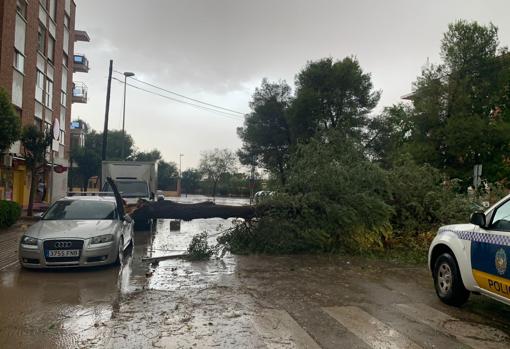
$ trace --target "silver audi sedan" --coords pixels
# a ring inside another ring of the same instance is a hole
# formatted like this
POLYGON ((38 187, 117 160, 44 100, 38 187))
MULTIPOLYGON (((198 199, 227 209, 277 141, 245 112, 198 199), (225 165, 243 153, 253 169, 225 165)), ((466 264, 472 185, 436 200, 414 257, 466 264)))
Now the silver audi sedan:
POLYGON ((57 201, 42 215, 41 220, 30 227, 20 240, 19 253, 19 259, 22 266, 28 268, 56 268, 92 266, 120 263, 123 257, 124 250, 131 244, 133 235, 133 222, 129 215, 123 215, 123 208, 119 209, 114 197, 88 196, 73 196, 63 198, 57 201))

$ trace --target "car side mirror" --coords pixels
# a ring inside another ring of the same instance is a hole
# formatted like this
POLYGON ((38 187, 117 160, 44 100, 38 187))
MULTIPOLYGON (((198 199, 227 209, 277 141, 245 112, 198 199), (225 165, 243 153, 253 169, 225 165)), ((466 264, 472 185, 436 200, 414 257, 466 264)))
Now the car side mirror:
POLYGON ((132 219, 130 215, 129 214, 126 214, 123 216, 123 220, 127 222, 128 223, 132 223, 132 219))
POLYGON ((154 200, 155 194, 154 196, 154 192, 151 192, 150 195, 150 200, 154 200))
POLYGON ((486 217, 484 213, 480 212, 474 212, 476 213, 472 213, 470 217, 470 223, 471 223, 478 226, 483 227, 486 225, 486 217))
POLYGON ((44 215, 45 212, 39 212, 34 215, 34 216, 36 219, 41 220, 44 215))

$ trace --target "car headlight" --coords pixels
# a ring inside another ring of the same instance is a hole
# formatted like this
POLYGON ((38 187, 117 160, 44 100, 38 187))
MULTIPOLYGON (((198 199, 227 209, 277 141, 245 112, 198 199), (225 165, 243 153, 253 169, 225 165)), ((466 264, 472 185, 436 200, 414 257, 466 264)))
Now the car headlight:
POLYGON ((90 242, 91 246, 93 244, 97 244, 109 242, 113 241, 114 236, 111 234, 106 234, 104 235, 98 236, 91 238, 90 242))
POLYGON ((28 236, 23 236, 21 240, 21 243, 25 245, 35 245, 35 247, 38 243, 38 239, 28 236))

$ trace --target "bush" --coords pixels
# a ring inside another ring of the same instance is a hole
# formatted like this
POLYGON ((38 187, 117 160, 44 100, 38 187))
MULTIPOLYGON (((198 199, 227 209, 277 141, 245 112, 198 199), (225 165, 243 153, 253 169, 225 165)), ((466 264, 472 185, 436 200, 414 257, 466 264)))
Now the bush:
POLYGON ((474 206, 467 195, 457 194, 457 185, 455 181, 445 179, 438 170, 428 165, 418 165, 408 156, 403 156, 397 161, 389 172, 390 191, 391 195, 388 204, 393 207, 394 212, 391 218, 391 223, 394 229, 398 234, 413 235, 431 230, 441 225, 466 222, 474 206))
POLYGON ((214 253, 214 249, 209 246, 208 241, 208 236, 207 232, 201 232, 203 233, 197 234, 193 237, 187 250, 188 258, 190 260, 208 260, 214 253))
POLYGON ((20 205, 12 201, 0 200, 0 228, 5 228, 10 226, 17 221, 21 214, 21 209, 20 205))

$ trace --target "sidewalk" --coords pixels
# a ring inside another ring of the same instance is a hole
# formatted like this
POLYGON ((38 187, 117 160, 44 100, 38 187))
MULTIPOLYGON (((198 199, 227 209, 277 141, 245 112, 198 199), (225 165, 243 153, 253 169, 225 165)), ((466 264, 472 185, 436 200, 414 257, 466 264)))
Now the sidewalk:
POLYGON ((6 229, 0 229, 0 271, 8 267, 17 263, 18 259, 18 244, 21 237, 28 227, 37 221, 37 219, 33 217, 21 217, 15 224, 10 227, 6 229))

